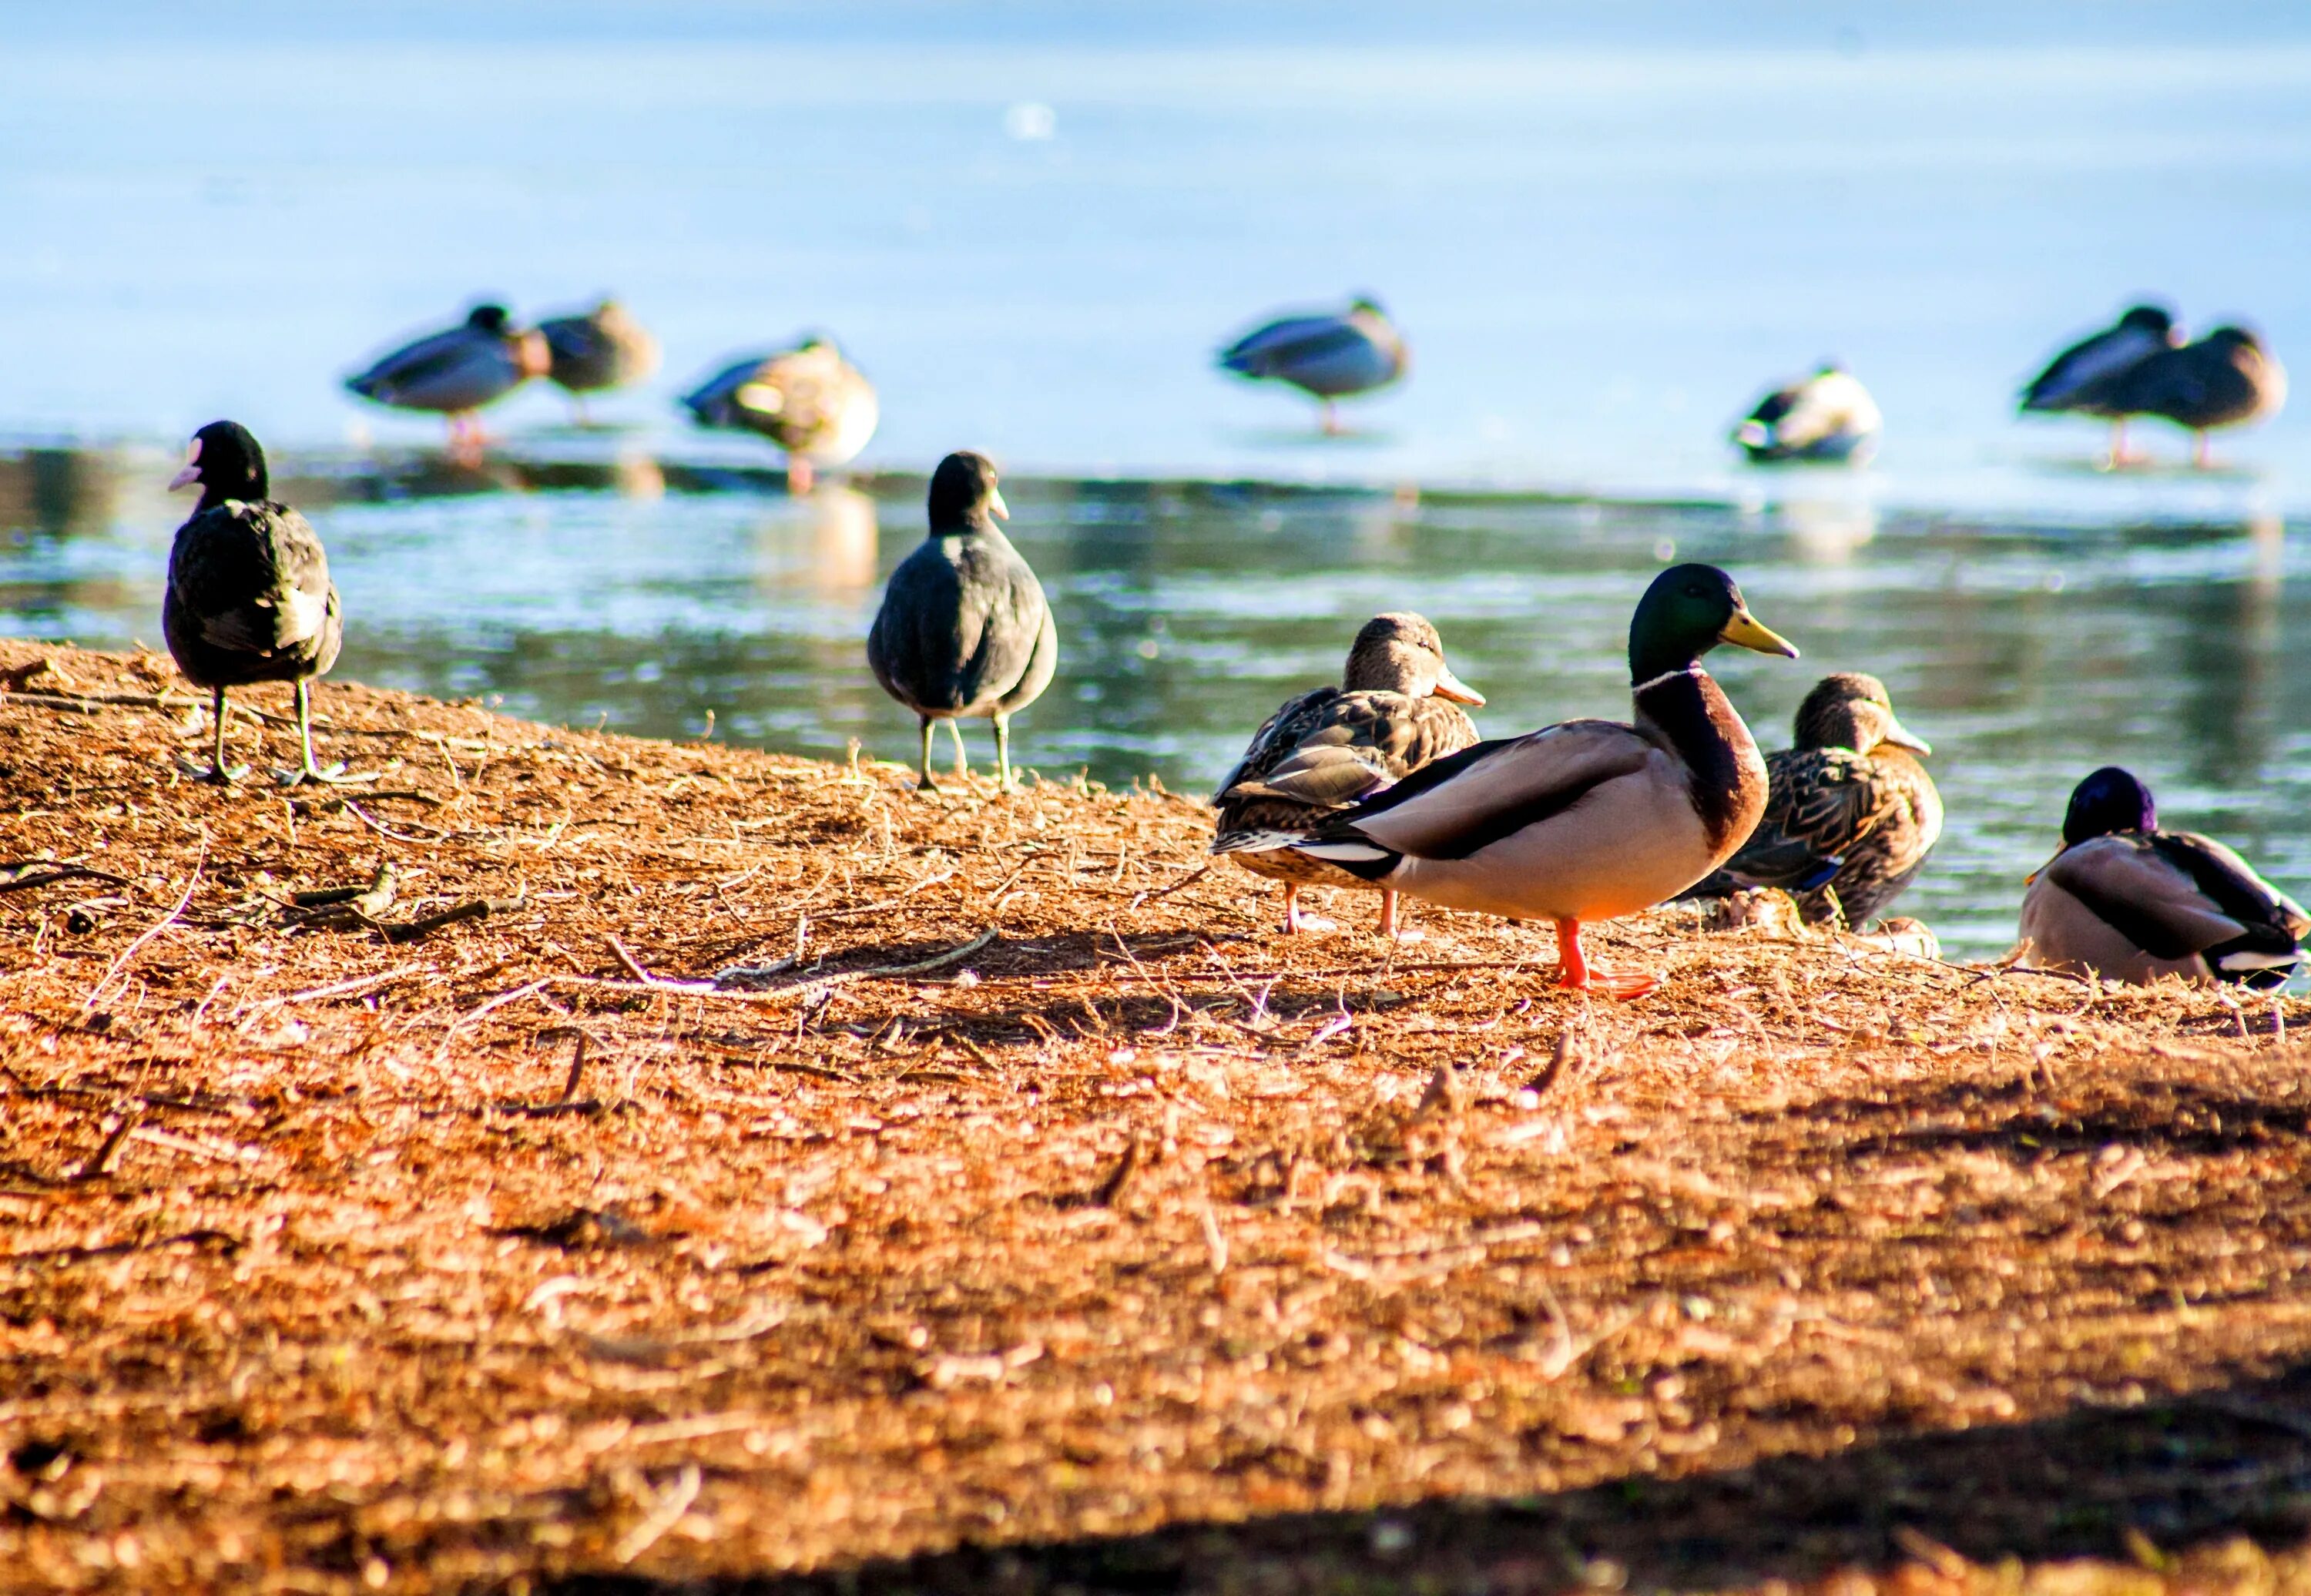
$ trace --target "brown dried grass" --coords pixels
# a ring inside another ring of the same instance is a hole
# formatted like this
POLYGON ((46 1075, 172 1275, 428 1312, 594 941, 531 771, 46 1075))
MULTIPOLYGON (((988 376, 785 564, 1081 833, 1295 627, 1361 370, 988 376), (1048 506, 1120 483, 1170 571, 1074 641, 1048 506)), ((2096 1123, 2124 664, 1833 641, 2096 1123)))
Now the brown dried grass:
MULTIPOLYGON (((373 789, 215 791, 176 772, 202 734, 165 661, 0 644, 0 858, 53 861, 0 884, 0 1583, 11 1589, 452 1590, 830 1571, 868 1589, 2306 1589, 2306 1561, 2235 1539, 2298 1539, 2311 1435, 2285 1378, 2311 1347, 2311 1092, 2267 1005, 1967 969, 1825 941, 1705 933, 1669 911, 1603 930, 1602 958, 1666 965, 1662 991, 1625 1007, 1551 990, 1549 933, 1422 910, 1423 944, 1381 943, 1368 901, 1335 897, 1342 934, 1279 939, 1269 886, 1204 859, 1208 813, 1168 792, 1060 785, 916 800, 905 772, 551 729, 403 694, 325 685, 323 744, 380 774, 373 789), (748 990, 701 990, 742 964, 748 990)), ((235 740, 285 762, 289 737, 250 720, 235 740)))

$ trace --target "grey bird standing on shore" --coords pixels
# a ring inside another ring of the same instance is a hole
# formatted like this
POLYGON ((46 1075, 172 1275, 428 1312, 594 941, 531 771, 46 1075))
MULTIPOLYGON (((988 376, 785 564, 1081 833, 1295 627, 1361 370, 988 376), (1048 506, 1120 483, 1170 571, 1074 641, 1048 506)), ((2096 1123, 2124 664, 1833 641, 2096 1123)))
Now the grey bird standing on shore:
POLYGON ((192 516, 179 529, 172 546, 162 615, 166 645, 187 679, 213 692, 214 762, 203 779, 229 784, 246 771, 224 763, 227 689, 261 682, 293 682, 303 763, 294 781, 337 780, 336 771, 316 767, 311 742, 310 682, 333 666, 343 641, 338 594, 329 579, 326 552, 315 530, 296 510, 269 499, 269 477, 261 447, 245 427, 221 420, 199 429, 170 490, 199 486, 203 494, 192 516))
POLYGON ((890 695, 917 713, 920 723, 920 791, 937 790, 929 767, 933 724, 946 720, 955 740, 959 773, 968 773, 957 719, 986 716, 994 723, 1000 781, 1007 791, 1016 786, 1008 757, 1009 719, 1044 693, 1055 673, 1058 640, 1041 582, 992 520, 1008 518, 992 463, 975 452, 959 451, 943 458, 929 482, 928 538, 894 571, 868 640, 868 658, 877 680, 890 695))

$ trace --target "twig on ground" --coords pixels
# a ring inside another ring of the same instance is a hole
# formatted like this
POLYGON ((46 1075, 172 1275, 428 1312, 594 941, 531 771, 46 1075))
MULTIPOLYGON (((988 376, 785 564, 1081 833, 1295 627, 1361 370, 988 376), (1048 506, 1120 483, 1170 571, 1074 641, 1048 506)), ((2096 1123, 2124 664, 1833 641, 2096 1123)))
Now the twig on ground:
POLYGON ((631 1564, 678 1522, 700 1494, 702 1475, 695 1463, 685 1463, 676 1479, 662 1492, 648 1513, 618 1541, 613 1551, 613 1559, 622 1565, 631 1564))
POLYGON ((197 886, 205 859, 208 842, 207 833, 204 830, 199 851, 189 873, 183 892, 168 913, 135 938, 112 962, 83 1000, 82 1007, 84 1011, 92 1010, 107 987, 143 947, 179 920, 197 886))
POLYGON ((473 899, 417 920, 397 923, 371 922, 388 944, 407 944, 449 925, 497 913, 511 912, 523 907, 523 899, 518 897, 510 899, 473 899))
POLYGON ((0 869, 17 868, 22 872, 0 881, 0 893, 33 889, 72 879, 91 878, 123 885, 130 885, 130 878, 109 872, 81 865, 55 863, 42 860, 14 861, 11 866, 0 866, 0 869))

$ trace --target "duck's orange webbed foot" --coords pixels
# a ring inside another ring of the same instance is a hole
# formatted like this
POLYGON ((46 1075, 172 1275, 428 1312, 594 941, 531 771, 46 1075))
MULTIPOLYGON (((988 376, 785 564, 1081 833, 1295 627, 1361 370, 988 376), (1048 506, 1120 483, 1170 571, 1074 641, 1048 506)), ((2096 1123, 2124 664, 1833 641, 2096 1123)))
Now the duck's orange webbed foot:
POLYGON ((1557 985, 1560 989, 1590 991, 1618 1000, 1627 1000, 1647 995, 1660 985, 1659 974, 1649 972, 1618 972, 1588 965, 1580 943, 1581 924, 1578 920, 1560 920, 1556 922, 1558 938, 1560 966, 1557 985))

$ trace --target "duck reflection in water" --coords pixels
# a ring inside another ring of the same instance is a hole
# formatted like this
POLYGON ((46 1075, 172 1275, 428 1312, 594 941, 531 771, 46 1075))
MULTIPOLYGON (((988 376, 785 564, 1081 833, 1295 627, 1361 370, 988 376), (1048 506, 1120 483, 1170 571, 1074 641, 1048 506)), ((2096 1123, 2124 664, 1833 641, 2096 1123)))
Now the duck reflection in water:
POLYGON ((783 590, 801 587, 825 596, 848 596, 873 587, 878 577, 879 528, 876 502, 868 494, 843 484, 822 483, 812 494, 778 504, 758 523, 759 579, 766 587, 783 590))

